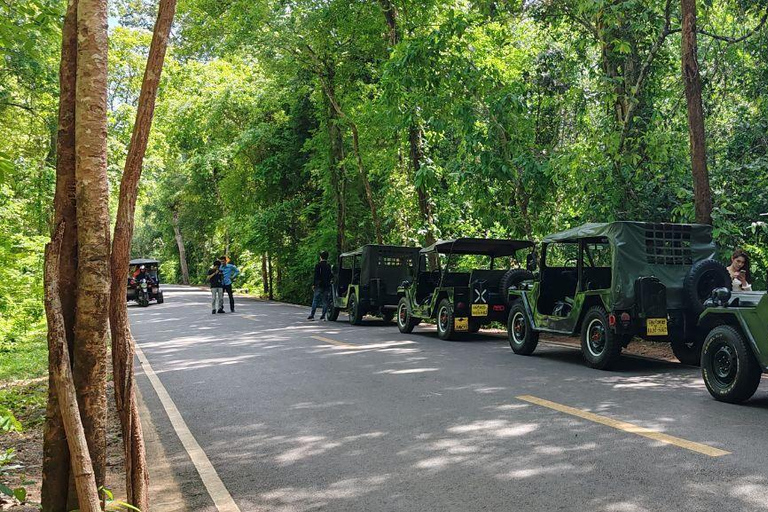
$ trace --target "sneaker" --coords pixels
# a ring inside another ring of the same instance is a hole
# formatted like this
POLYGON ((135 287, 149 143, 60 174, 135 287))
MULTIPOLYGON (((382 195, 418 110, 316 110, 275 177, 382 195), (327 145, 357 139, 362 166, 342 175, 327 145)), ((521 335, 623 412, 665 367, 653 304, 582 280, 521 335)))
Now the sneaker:
POLYGON ((212 311, 212 314, 216 314, 217 312, 214 308, 212 311))
POLYGON ((234 313, 235 311, 234 307, 233 309, 232 307, 230 310, 230 313, 234 313))
POLYGON ((311 315, 307 317, 307 320, 314 320, 314 316, 311 316, 311 315))
POLYGON ((226 312, 222 309, 224 308, 221 308, 217 310, 217 313, 223 314, 226 312))

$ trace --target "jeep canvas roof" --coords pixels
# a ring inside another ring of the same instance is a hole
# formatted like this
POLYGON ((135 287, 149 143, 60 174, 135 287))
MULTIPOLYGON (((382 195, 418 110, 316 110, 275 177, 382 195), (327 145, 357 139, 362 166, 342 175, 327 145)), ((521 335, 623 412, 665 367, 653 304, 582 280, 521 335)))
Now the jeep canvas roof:
POLYGON ((533 247, 534 243, 530 241, 518 240, 492 239, 478 238, 461 238, 450 240, 441 240, 428 247, 421 250, 422 253, 436 252, 446 254, 450 253, 457 254, 471 254, 486 255, 496 257, 514 255, 518 250, 533 247))

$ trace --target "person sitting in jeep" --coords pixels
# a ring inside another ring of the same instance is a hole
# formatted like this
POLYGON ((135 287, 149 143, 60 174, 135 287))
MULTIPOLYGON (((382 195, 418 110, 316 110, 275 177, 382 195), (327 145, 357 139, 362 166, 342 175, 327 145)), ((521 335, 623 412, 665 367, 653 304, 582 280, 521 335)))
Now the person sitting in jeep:
POLYGON ((732 280, 732 287, 733 291, 752 291, 751 279, 750 260, 748 253, 741 249, 737 248, 733 253, 731 257, 731 262, 727 269, 728 270, 732 280))

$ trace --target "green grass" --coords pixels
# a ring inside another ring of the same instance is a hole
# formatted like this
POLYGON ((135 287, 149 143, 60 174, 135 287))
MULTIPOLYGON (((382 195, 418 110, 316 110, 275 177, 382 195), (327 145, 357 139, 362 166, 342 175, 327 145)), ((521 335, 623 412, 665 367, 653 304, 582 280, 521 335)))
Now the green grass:
POLYGON ((17 380, 27 380, 47 375, 47 360, 48 356, 47 349, 46 333, 44 324, 40 324, 29 330, 22 336, 18 336, 14 342, 0 344, 0 385, 17 380))
POLYGON ((5 408, 11 411, 27 427, 35 426, 44 420, 47 384, 47 362, 48 354, 45 327, 45 323, 41 323, 21 336, 15 337, 13 342, 0 344, 0 409, 5 408))

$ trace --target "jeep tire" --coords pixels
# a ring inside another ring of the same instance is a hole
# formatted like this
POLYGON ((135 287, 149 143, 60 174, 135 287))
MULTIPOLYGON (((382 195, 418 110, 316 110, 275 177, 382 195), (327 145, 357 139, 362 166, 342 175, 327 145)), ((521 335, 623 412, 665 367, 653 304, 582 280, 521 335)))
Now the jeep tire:
POLYGON ((410 309, 408 305, 408 301, 406 297, 401 297, 398 304, 396 317, 398 328, 401 333, 411 333, 413 330, 421 321, 420 319, 411 317, 410 309))
POLYGON ((587 311, 582 323, 581 338, 581 350, 585 361, 590 367, 607 371, 619 359, 623 345, 622 340, 609 326, 608 314, 602 306, 594 306, 587 311))
POLYGON ((671 349, 676 358, 683 364, 693 366, 699 366, 701 359, 703 340, 699 339, 693 340, 673 340, 671 343, 671 349))
POLYGON ((534 279, 533 273, 525 269, 509 269, 502 277, 499 283, 499 292, 503 299, 505 304, 510 305, 508 291, 511 286, 516 285, 524 281, 534 279))
POLYGON ((387 310, 382 310, 381 315, 382 320, 386 324, 390 324, 392 321, 395 315, 395 311, 390 309, 385 309, 387 310))
POLYGON ((705 309, 704 303, 710 296, 714 289, 724 287, 731 289, 731 277, 726 267, 718 261, 709 259, 697 262, 690 269, 683 282, 683 295, 687 310, 692 314, 698 317, 705 309))
POLYGON ((756 391, 761 379, 761 369, 743 335, 734 327, 727 325, 720 325, 711 330, 704 342, 701 360, 701 371, 707 389, 716 400, 731 403, 740 403, 750 398, 756 391))
POLYGON ((336 322, 340 313, 340 312, 339 308, 335 307, 334 305, 330 305, 328 311, 327 316, 327 320, 336 322))
POLYGON ((360 325, 362 321, 363 315, 361 308, 355 293, 351 293, 349 298, 348 309, 349 323, 352 325, 360 325))
POLYGON ((443 340, 449 340, 453 339, 455 335, 454 316, 453 309, 448 299, 442 299, 437 308, 436 321, 438 337, 443 340))
POLYGON ((468 332, 471 333, 476 333, 481 329, 482 325, 481 320, 477 319, 470 318, 468 322, 468 332))
POLYGON ((523 355, 531 355, 535 350, 539 341, 539 333, 534 330, 523 304, 519 299, 513 303, 510 309, 507 325, 508 336, 510 347, 516 354, 523 355))

